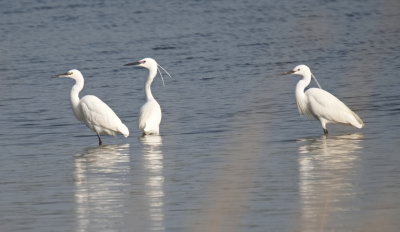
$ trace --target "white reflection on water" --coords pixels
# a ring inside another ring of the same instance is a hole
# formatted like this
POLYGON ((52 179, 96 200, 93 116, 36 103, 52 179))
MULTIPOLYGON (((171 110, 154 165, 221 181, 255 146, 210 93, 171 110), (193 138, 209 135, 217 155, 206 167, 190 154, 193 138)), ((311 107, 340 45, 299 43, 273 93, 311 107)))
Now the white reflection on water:
POLYGON ((126 197, 123 188, 129 184, 126 178, 130 170, 129 144, 121 145, 105 145, 86 149, 82 152, 76 154, 74 161, 74 172, 76 215, 77 225, 76 231, 101 231, 105 229, 110 230, 118 230, 118 228, 124 228, 121 223, 124 216, 123 201, 126 197))
POLYGON ((163 208, 164 204, 164 192, 163 185, 164 187, 163 164, 163 154, 161 149, 162 143, 162 138, 159 136, 145 136, 140 138, 141 143, 142 141, 143 147, 143 159, 144 169, 147 170, 147 178, 145 181, 145 194, 148 201, 149 218, 151 223, 150 230, 159 231, 165 231, 164 218, 164 212, 163 208))
POLYGON ((322 136, 318 138, 300 139, 302 145, 298 147, 299 153, 299 189, 301 196, 302 217, 301 218, 302 231, 324 231, 328 224, 334 227, 334 216, 343 212, 355 209, 348 209, 346 203, 354 198, 357 193, 355 186, 357 173, 357 165, 362 147, 360 144, 363 138, 363 134, 354 134, 335 136, 322 136))

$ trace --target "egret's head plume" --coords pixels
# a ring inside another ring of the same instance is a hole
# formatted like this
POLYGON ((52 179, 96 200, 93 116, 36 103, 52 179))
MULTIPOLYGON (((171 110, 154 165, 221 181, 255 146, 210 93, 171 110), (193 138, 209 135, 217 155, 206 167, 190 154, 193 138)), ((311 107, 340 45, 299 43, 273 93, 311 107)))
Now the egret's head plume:
POLYGON ((157 70, 160 75, 161 78, 163 83, 163 86, 165 86, 163 76, 161 71, 162 70, 170 77, 172 78, 170 74, 160 65, 152 58, 145 58, 138 61, 130 63, 125 64, 124 66, 134 66, 147 68, 149 70, 157 70), (161 70, 160 69, 161 67, 161 70))

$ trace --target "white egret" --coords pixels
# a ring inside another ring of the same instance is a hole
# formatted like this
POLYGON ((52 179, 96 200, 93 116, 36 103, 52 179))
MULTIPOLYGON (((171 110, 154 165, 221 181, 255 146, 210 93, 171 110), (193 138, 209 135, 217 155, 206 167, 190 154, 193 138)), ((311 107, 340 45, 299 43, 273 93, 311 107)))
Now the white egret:
POLYGON ((159 67, 166 72, 167 75, 171 77, 169 73, 162 67, 152 58, 145 58, 136 62, 126 64, 123 66, 130 66, 132 65, 148 69, 149 73, 146 81, 144 91, 145 89, 146 102, 140 109, 138 123, 138 128, 142 131, 143 135, 159 135, 159 126, 162 118, 162 114, 160 106, 153 96, 151 90, 151 85, 153 81, 157 74, 157 70, 159 72, 163 81, 161 71, 157 68, 159 67))
POLYGON ((127 127, 123 124, 119 118, 110 107, 97 97, 92 95, 87 95, 80 99, 79 96, 80 91, 84 88, 84 80, 83 76, 79 70, 73 69, 66 73, 57 75, 54 77, 66 77, 75 80, 75 84, 72 88, 70 94, 70 101, 73 112, 77 120, 82 121, 89 128, 96 133, 100 145, 102 145, 102 141, 99 135, 111 135, 115 136, 116 134, 120 133, 127 137, 129 136, 129 131, 127 127))
POLYGON ((306 91, 303 90, 311 83, 312 73, 308 66, 304 65, 298 65, 293 70, 283 73, 284 75, 291 74, 300 75, 304 77, 297 83, 295 93, 297 105, 299 113, 309 118, 314 118, 320 121, 322 127, 325 134, 329 134, 326 125, 330 123, 350 125, 359 128, 363 128, 364 124, 360 117, 350 109, 340 100, 328 92, 320 88, 311 88, 306 91))

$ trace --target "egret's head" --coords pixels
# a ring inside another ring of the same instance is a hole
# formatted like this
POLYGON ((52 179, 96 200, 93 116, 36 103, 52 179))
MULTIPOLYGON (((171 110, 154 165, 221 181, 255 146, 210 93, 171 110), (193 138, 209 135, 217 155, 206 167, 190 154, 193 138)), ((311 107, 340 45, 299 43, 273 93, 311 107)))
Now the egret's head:
POLYGON ((69 78, 76 80, 77 78, 82 77, 82 75, 80 71, 76 69, 72 69, 65 73, 56 75, 55 77, 60 78, 66 77, 69 78))
POLYGON ((304 76, 305 74, 310 73, 311 73, 310 68, 308 66, 304 65, 299 65, 297 66, 293 69, 287 72, 283 73, 283 75, 293 74, 300 75, 304 76))
POLYGON ((134 62, 123 65, 126 66, 134 66, 143 67, 149 69, 157 69, 158 65, 156 61, 154 59, 150 58, 144 58, 144 59, 134 62))
POLYGON ((166 70, 153 59, 151 58, 144 58, 144 59, 134 62, 123 65, 126 66, 134 66, 147 68, 150 72, 155 74, 148 77, 152 80, 156 75, 158 71, 163 82, 163 87, 164 85, 164 81, 163 76, 161 71, 162 70, 170 77, 171 77, 167 70, 166 70), (160 70, 159 68, 161 68, 161 70, 160 70))

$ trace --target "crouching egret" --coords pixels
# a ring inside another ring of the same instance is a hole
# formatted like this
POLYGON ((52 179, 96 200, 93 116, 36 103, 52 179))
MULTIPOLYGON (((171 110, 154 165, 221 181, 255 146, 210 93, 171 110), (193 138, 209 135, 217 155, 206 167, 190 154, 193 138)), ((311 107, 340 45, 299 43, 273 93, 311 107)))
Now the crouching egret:
POLYGON ((157 74, 158 70, 163 81, 163 78, 161 72, 158 68, 159 67, 169 76, 171 77, 169 73, 162 67, 152 58, 145 58, 136 62, 126 64, 123 66, 134 66, 143 67, 148 69, 149 73, 146 81, 144 91, 145 89, 146 102, 140 109, 138 123, 138 128, 142 131, 143 135, 159 135, 159 126, 162 118, 162 114, 160 106, 153 96, 151 90, 151 85, 153 81, 157 74))
POLYGON ((329 134, 326 125, 330 123, 350 125, 359 128, 363 128, 364 124, 360 117, 355 113, 340 100, 328 92, 320 88, 311 88, 306 91, 304 91, 311 81, 312 74, 308 66, 304 65, 298 65, 293 70, 283 73, 284 75, 291 74, 300 75, 304 77, 297 83, 295 93, 297 105, 299 113, 309 118, 314 118, 320 121, 324 134, 329 134))
POLYGON ((102 145, 102 141, 99 135, 111 135, 115 136, 116 134, 120 133, 127 137, 129 136, 129 131, 127 127, 123 124, 119 118, 110 107, 97 97, 92 95, 87 95, 80 99, 79 96, 80 91, 84 88, 84 78, 79 70, 74 69, 69 71, 66 73, 57 75, 54 77, 66 77, 75 80, 75 84, 72 88, 70 94, 70 101, 73 112, 77 120, 82 121, 89 128, 97 134, 99 145, 102 145))

